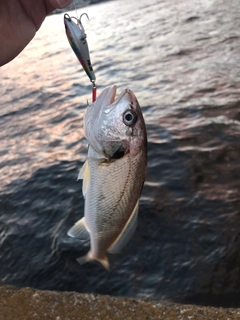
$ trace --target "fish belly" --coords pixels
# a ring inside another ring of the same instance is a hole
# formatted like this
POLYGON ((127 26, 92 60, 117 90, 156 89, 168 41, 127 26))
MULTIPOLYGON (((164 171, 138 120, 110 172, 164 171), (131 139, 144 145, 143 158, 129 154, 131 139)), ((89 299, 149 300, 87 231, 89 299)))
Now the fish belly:
POLYGON ((88 161, 90 168, 90 175, 88 188, 86 193, 85 204, 85 215, 86 223, 90 231, 91 245, 91 252, 93 256, 100 259, 105 257, 106 253, 122 231, 133 211, 139 198, 145 176, 143 158, 140 154, 132 158, 130 154, 126 154, 123 158, 108 162, 102 158, 89 146, 88 161))

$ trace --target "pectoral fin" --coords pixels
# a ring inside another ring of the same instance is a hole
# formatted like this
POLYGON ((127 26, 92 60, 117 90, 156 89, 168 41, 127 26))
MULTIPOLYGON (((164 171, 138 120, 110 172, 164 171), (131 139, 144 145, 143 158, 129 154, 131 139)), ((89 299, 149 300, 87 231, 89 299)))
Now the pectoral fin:
POLYGON ((78 176, 77 180, 82 179, 83 179, 83 184, 82 188, 83 196, 85 197, 89 183, 90 179, 90 167, 88 161, 86 160, 81 169, 78 175, 78 176))
POLYGON ((132 213, 130 217, 122 231, 118 237, 108 250, 108 252, 114 254, 119 253, 124 246, 125 246, 132 236, 136 229, 137 225, 138 212, 139 204, 139 200, 138 200, 132 213))
POLYGON ((85 240, 89 240, 90 236, 89 235, 89 230, 85 222, 85 217, 84 217, 78 221, 68 230, 67 234, 71 237, 80 239, 85 240))

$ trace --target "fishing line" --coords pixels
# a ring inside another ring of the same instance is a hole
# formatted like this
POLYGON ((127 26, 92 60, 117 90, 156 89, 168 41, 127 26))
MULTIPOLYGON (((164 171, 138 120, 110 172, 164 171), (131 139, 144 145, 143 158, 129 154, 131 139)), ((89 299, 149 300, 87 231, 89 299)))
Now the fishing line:
POLYGON ((78 21, 79 19, 77 10, 76 1, 75 0, 73 1, 76 14, 76 17, 78 21))

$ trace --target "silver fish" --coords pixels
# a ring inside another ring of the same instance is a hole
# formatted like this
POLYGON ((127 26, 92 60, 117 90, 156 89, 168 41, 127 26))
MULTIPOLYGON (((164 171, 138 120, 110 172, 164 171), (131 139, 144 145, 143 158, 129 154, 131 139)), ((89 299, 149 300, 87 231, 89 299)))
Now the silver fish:
POLYGON ((118 253, 129 240, 136 229, 140 194, 145 180, 147 160, 147 137, 145 125, 142 113, 139 104, 132 90, 126 89, 115 100, 117 87, 114 85, 104 89, 95 102, 87 107, 84 118, 84 131, 89 144, 87 159, 82 168, 79 174, 79 178, 83 180, 83 193, 85 200, 84 217, 76 223, 68 232, 68 236, 79 238, 85 238, 90 236, 91 249, 86 256, 77 259, 80 264, 93 260, 99 261, 106 269, 109 269, 109 263, 106 253, 118 253))

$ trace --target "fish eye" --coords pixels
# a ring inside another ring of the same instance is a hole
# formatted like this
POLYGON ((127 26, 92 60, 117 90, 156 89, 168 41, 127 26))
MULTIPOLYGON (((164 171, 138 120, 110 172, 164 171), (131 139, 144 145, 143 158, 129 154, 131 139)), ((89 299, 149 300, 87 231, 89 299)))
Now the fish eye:
POLYGON ((132 110, 128 110, 124 112, 123 116, 123 120, 124 124, 128 126, 132 126, 136 123, 137 117, 136 113, 132 110))

